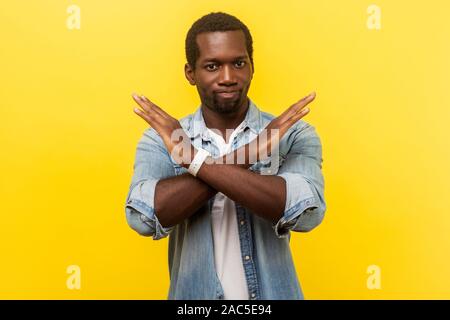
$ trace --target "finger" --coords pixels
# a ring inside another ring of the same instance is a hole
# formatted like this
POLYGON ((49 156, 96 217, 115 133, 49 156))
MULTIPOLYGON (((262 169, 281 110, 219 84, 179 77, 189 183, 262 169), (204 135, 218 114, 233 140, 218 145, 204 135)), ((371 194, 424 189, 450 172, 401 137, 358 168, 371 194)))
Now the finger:
POLYGON ((146 97, 143 95, 142 94, 141 99, 151 106, 151 108, 152 108, 162 116, 168 118, 170 117, 165 111, 152 102, 146 97))
POLYGON ((290 107, 283 115, 283 120, 286 120, 290 118, 299 112, 311 102, 314 100, 316 95, 314 91, 312 93, 305 97, 301 99, 290 107))
POLYGON ((299 120, 305 116, 310 112, 310 109, 307 107, 305 107, 290 118, 287 122, 288 126, 290 127, 294 124, 299 120))
POLYGON ((314 100, 316 95, 314 91, 307 96, 303 98, 293 105, 290 110, 289 115, 292 116, 300 111, 305 107, 311 102, 314 100))
POLYGON ((154 123, 154 118, 145 111, 139 108, 135 107, 134 110, 134 112, 148 123, 153 127, 154 123))
POLYGON ((152 112, 151 108, 149 107, 145 101, 143 101, 141 97, 135 93, 133 93, 132 96, 135 102, 140 106, 147 112, 150 113, 152 112))
POLYGON ((149 103, 148 98, 147 101, 145 100, 140 96, 134 93, 133 92, 132 96, 136 103, 144 109, 147 113, 152 114, 156 114, 163 117, 165 116, 163 115, 154 108, 153 109, 153 105, 149 103))

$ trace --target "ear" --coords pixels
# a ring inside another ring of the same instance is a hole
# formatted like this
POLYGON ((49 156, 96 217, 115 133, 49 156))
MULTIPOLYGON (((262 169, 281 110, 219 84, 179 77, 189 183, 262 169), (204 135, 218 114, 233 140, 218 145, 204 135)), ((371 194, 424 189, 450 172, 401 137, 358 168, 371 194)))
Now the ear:
POLYGON ((194 77, 194 71, 191 66, 187 63, 185 65, 184 71, 185 69, 185 76, 187 80, 188 80, 191 85, 195 86, 196 84, 194 77))

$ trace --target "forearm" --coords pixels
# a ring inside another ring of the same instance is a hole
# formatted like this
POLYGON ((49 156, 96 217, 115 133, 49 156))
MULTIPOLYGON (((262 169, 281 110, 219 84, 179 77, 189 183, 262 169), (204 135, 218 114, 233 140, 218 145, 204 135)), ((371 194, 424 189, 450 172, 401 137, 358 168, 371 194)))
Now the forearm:
MULTIPOLYGON (((155 191, 155 213, 162 226, 166 227, 176 225, 193 214, 213 196, 220 191, 233 200, 250 209, 257 214, 271 221, 276 222, 284 212, 286 193, 285 180, 277 176, 261 175, 246 170, 260 158, 251 152, 248 143, 240 148, 225 156, 214 159, 215 162, 226 163, 230 162, 235 164, 203 164, 196 177, 186 173, 182 175, 161 180, 157 183, 155 191), (239 181, 246 181, 246 184, 238 184, 239 181)), ((188 168, 190 163, 185 163, 183 167, 188 168)), ((196 149, 192 148, 192 159, 196 149)))
MULTIPOLYGON (((205 182, 187 173, 181 175, 160 180, 157 184, 155 191, 155 214, 163 227, 169 227, 179 223, 193 214, 213 196, 218 192, 205 182)), ((246 152, 243 160, 239 167, 248 169, 255 160, 250 157, 248 144, 239 149, 246 152)), ((232 154, 233 163, 238 163, 238 151, 236 150, 232 154)), ((192 156, 195 150, 192 146, 192 156)), ((226 161, 224 156, 222 159, 223 163, 226 161)), ((185 165, 187 169, 189 164, 185 165)))
POLYGON ((187 173, 181 175, 160 180, 156 185, 155 194, 155 214, 162 226, 167 227, 173 226, 181 222, 192 215, 212 197, 218 192, 201 180, 187 173))
POLYGON ((256 214, 264 218, 273 222, 277 222, 284 213, 286 197, 286 187, 285 180, 281 177, 269 175, 260 175, 237 165, 219 164, 210 164, 204 163, 198 172, 197 177, 216 190, 221 192, 234 201, 249 209, 256 214))
MULTIPOLYGON (((251 210, 255 213, 272 222, 276 222, 280 219, 284 212, 286 200, 286 184, 284 179, 278 176, 264 175, 260 175, 249 170, 252 164, 260 160, 259 151, 247 144, 226 155, 216 158, 208 157, 202 165, 197 173, 197 178, 213 189, 221 192, 234 201, 251 210)), ((190 160, 181 164, 187 169, 195 156, 197 152, 193 146, 189 154, 190 160)))

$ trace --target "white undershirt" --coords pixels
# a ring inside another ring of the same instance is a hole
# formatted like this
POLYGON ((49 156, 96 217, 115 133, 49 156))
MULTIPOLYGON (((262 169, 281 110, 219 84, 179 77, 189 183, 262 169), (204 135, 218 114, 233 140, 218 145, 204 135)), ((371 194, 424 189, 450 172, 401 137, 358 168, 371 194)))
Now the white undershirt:
MULTIPOLYGON (((212 224, 214 247, 215 264, 218 277, 221 283, 224 293, 224 299, 229 300, 249 300, 247 285, 242 260, 235 203, 221 192, 217 192, 212 209, 212 224)), ((222 136, 208 129, 211 137, 215 140, 221 155, 228 154, 231 150, 231 146, 234 136, 242 130, 242 123, 232 133, 227 144, 222 136)))

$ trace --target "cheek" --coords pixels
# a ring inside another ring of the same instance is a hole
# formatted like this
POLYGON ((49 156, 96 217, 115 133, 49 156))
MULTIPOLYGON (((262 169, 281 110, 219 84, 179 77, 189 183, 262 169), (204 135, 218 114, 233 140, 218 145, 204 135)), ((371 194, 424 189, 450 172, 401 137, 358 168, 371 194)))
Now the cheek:
POLYGON ((209 86, 204 83, 202 83, 198 86, 200 90, 202 93, 206 93, 210 90, 208 90, 209 86))
POLYGON ((214 83, 214 79, 212 78, 206 78, 208 79, 203 79, 199 82, 197 83, 199 88, 200 88, 202 92, 209 93, 207 92, 212 92, 212 88, 214 83))
POLYGON ((252 73, 250 69, 249 69, 242 73, 240 78, 242 82, 245 86, 249 86, 250 83, 252 79, 252 73))
POLYGON ((212 76, 211 75, 204 72, 199 72, 199 73, 196 80, 198 86, 202 87, 203 88, 209 88, 213 82, 214 80, 212 76))
POLYGON ((204 83, 197 83, 197 90, 200 95, 205 98, 211 95, 212 94, 209 89, 209 87, 204 83))
POLYGON ((243 86, 247 89, 250 87, 251 81, 253 79, 249 78, 246 78, 243 82, 243 86))

